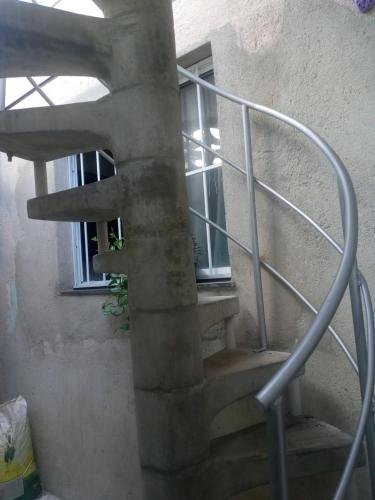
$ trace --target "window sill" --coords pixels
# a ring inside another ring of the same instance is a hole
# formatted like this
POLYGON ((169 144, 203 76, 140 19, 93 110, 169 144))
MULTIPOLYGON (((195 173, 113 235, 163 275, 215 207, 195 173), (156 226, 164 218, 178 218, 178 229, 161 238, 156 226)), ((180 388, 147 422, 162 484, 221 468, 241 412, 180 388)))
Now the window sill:
POLYGON ((101 287, 103 288, 82 288, 72 289, 60 290, 59 293, 62 296, 79 296, 100 295, 108 295, 112 292, 106 287, 101 287))
MULTIPOLYGON (((103 295, 107 295, 111 294, 110 290, 105 287, 100 288, 82 288, 72 289, 60 290, 59 294, 62 296, 82 296, 103 295)), ((229 289, 236 289, 236 283, 232 281, 214 281, 212 282, 203 282, 197 283, 197 287, 198 291, 210 290, 219 288, 222 289, 224 288, 229 289)))

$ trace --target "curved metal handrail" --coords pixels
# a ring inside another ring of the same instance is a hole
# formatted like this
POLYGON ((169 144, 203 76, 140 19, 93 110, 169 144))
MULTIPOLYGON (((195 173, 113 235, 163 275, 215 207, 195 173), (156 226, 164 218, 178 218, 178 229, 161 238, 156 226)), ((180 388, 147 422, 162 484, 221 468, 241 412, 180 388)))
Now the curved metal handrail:
MULTIPOLYGON (((343 249, 321 226, 298 207, 265 183, 254 176, 255 182, 259 187, 290 208, 304 219, 319 232, 324 239, 328 241, 331 245, 339 254, 343 254, 343 249)), ((263 260, 261 260, 261 265, 283 284, 316 315, 318 311, 298 289, 279 272, 263 260)), ((188 134, 183 131, 182 136, 186 139, 205 149, 216 157, 220 158, 224 162, 242 174, 246 176, 246 171, 233 161, 229 160, 219 153, 197 139, 188 134)), ((190 207, 191 212, 205 222, 213 227, 235 243, 251 256, 252 254, 251 250, 222 228, 190 207)), ((356 362, 339 334, 329 325, 328 330, 341 348, 355 372, 358 374, 358 367, 356 362)), ((209 169, 197 169, 196 173, 202 173, 209 169)), ((211 169, 221 169, 220 165, 213 167, 208 167, 211 169)))
POLYGON ((269 408, 287 389, 289 385, 302 368, 317 346, 328 327, 340 303, 348 285, 356 257, 358 234, 358 220, 356 198, 353 186, 349 175, 343 163, 330 146, 315 132, 296 120, 267 107, 256 104, 233 95, 207 82, 178 66, 178 71, 187 78, 221 96, 238 104, 273 117, 287 124, 300 131, 309 138, 328 159, 336 174, 345 208, 343 215, 344 225, 347 229, 342 256, 336 275, 329 291, 318 313, 308 331, 298 344, 289 358, 265 386, 255 397, 264 408, 269 408))
MULTIPOLYGON (((256 396, 259 403, 266 409, 273 407, 282 396, 293 379, 313 353, 333 318, 352 277, 352 272, 355 268, 358 237, 358 219, 356 197, 350 177, 345 166, 334 151, 316 132, 290 117, 264 106, 256 104, 233 95, 205 81, 178 66, 178 71, 188 79, 222 97, 242 106, 244 121, 249 136, 250 123, 246 124, 248 110, 254 110, 272 117, 302 132, 324 155, 331 165, 336 175, 338 183, 344 233, 344 244, 343 248, 314 221, 302 211, 264 183, 257 180, 257 184, 294 210, 317 229, 341 255, 341 258, 337 273, 322 305, 310 327, 289 358, 256 396)), ((374 340, 374 329, 372 305, 367 283, 361 279, 361 292, 363 296, 367 319, 368 343, 368 368, 362 408, 350 454, 334 498, 337 500, 342 499, 349 483, 361 442, 362 442, 371 405, 375 377, 374 340)), ((202 215, 191 209, 193 213, 225 234, 251 255, 251 250, 246 247, 224 230, 202 215)), ((273 268, 264 262, 261 264, 285 284, 298 296, 303 295, 273 268)), ((285 468, 282 463, 277 463, 279 478, 285 484, 285 468)), ((287 498, 287 492, 285 488, 281 494, 282 498, 287 498)), ((221 158, 228 163, 223 157, 212 150, 213 155, 221 158)), ((348 359, 354 361, 348 351, 348 359)), ((229 162, 233 166, 244 173, 241 169, 229 162)), ((246 170, 247 178, 250 170, 246 170)), ((250 147, 245 143, 245 149, 250 147)), ((282 461, 286 459, 278 457, 282 461)))
MULTIPOLYGON (((318 311, 304 295, 293 284, 271 265, 265 261, 261 260, 262 267, 281 283, 309 309, 313 314, 317 315, 318 311)), ((228 239, 234 242, 238 246, 247 254, 252 257, 253 253, 251 249, 242 243, 234 236, 197 211, 190 207, 189 206, 189 211, 195 216, 199 218, 222 234, 228 239)), ((338 344, 356 373, 358 376, 358 366, 349 349, 341 338, 339 334, 335 331, 331 325, 329 325, 328 330, 338 344)))

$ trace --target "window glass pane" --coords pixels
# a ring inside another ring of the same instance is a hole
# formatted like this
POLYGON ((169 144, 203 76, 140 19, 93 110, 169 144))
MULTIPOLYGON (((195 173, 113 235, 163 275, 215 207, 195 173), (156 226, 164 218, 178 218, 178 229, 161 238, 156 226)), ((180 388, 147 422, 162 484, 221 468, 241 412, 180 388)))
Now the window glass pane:
POLYGON ((43 90, 53 102, 56 105, 80 102, 84 102, 96 100, 108 94, 108 89, 95 78, 89 77, 68 77, 59 77, 44 86, 43 85, 43 90))
POLYGON ((33 88, 31 84, 27 79, 28 78, 7 78, 6 87, 6 106, 8 106, 33 88))
POLYGON ((61 0, 56 7, 57 9, 64 10, 75 13, 97 17, 103 17, 102 11, 90 0, 61 0))
MULTIPOLYGON (((100 171, 101 179, 105 179, 113 176, 115 173, 114 165, 108 160, 101 155, 99 156, 100 166, 100 171)), ((105 151, 105 153, 112 157, 112 155, 109 151, 105 151)))
POLYGON ((55 4, 56 0, 38 0, 38 4, 41 5, 45 6, 50 7, 55 4))
POLYGON ((84 282, 87 281, 86 262, 86 257, 85 236, 85 225, 83 222, 79 223, 80 227, 81 250, 82 270, 82 278, 84 282))
POLYGON ((96 152, 89 152, 82 155, 83 157, 84 182, 84 184, 88 184, 90 183, 97 182, 98 179, 97 174, 97 169, 96 152))
POLYGON ((89 266, 89 281, 103 281, 103 274, 99 274, 94 272, 93 265, 93 258, 97 253, 97 242, 93 240, 97 235, 96 228, 96 224, 90 221, 87 225, 87 236, 88 244, 89 266))
POLYGON ((49 106, 48 104, 40 94, 36 92, 35 92, 26 98, 16 105, 11 108, 14 109, 21 109, 38 107, 42 107, 49 106))
MULTIPOLYGON (((216 95, 201 87, 202 125, 201 129, 198 111, 198 101, 197 86, 193 84, 184 84, 180 89, 180 93, 182 116, 182 127, 183 131, 206 144, 213 150, 220 151, 220 132, 218 126, 218 120, 216 95)), ((210 219, 221 227, 226 228, 222 173, 220 169, 206 171, 207 200, 208 214, 206 211, 203 173, 187 176, 187 188, 189 205, 203 215, 208 215, 210 219)), ((200 249, 198 259, 197 274, 199 278, 210 278, 208 253, 207 226, 203 221, 192 215, 191 218, 192 232, 200 249)), ((184 139, 185 169, 190 171, 213 165, 221 166, 221 160, 190 141, 184 139)), ((213 276, 215 276, 215 268, 229 268, 229 257, 227 241, 225 237, 214 228, 209 228, 211 243, 211 254, 213 270, 213 276)), ((203 78, 210 83, 215 84, 213 71, 204 74, 203 78)))
MULTIPOLYGON (((226 230, 225 209, 223 187, 222 173, 221 169, 207 172, 208 195, 210 219, 214 221, 219 226, 226 230)), ((214 228, 210 227, 212 253, 213 267, 229 267, 229 259, 228 244, 225 236, 214 228)))
MULTIPOLYGON (((220 141, 220 131, 218 127, 217 100, 216 95, 204 88, 202 89, 203 99, 203 117, 202 115, 204 129, 203 134, 204 140, 203 142, 209 146, 212 150, 217 151, 221 150, 220 141)), ((222 164, 221 160, 213 155, 209 152, 206 152, 206 158, 207 166, 212 165, 220 165, 222 164)), ((204 76, 205 80, 212 84, 215 84, 214 75, 212 72, 204 76)))
MULTIPOLYGON (((199 140, 202 140, 201 130, 199 126, 198 109, 198 104, 196 86, 191 84, 182 85, 180 92, 180 96, 182 120, 182 130, 188 134, 199 140)), ((185 140, 184 142, 185 158, 185 171, 193 170, 197 168, 203 168, 201 148, 192 142, 185 140)))
MULTIPOLYGON (((209 267, 208 258, 208 254, 206 230, 206 225, 202 220, 191 214, 191 221, 192 233, 199 248, 199 252, 197 256, 198 263, 197 267, 198 269, 207 268, 209 267)), ((186 177, 189 206, 202 214, 205 214, 202 176, 199 174, 197 175, 186 177)))

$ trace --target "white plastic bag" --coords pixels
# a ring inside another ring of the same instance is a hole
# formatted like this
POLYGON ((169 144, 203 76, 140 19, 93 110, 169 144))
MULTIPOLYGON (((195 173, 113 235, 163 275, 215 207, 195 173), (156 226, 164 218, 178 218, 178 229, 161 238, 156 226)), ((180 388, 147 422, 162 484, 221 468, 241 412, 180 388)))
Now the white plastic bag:
POLYGON ((16 399, 0 405, 0 500, 33 500, 37 498, 41 495, 41 488, 34 458, 29 425, 27 414, 27 404, 24 398, 20 396, 16 399))

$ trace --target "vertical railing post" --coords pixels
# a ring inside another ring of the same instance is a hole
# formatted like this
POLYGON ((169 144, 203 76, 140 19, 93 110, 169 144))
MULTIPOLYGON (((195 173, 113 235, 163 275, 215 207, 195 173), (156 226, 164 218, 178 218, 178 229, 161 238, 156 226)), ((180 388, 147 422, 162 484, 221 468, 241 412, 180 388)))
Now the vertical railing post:
POLYGON ((0 79, 0 111, 4 110, 5 109, 6 97, 6 79, 0 79))
POLYGON ((265 316, 263 288, 262 282, 259 249, 259 243, 257 221, 256 203, 255 196, 255 184, 254 179, 252 150, 251 129, 249 111, 248 106, 244 105, 242 107, 243 128, 244 134, 245 160, 246 166, 248 199, 249 207, 250 230, 253 259, 254 279, 256 299, 257 313, 260 341, 260 348, 263 350, 267 348, 267 336, 265 316))
POLYGON ((107 252, 109 247, 108 226, 107 222, 97 222, 96 225, 97 238, 98 248, 98 254, 101 254, 107 252))
POLYGON ((279 397, 267 411, 267 417, 269 449, 269 456, 271 476, 272 500, 288 500, 288 486, 287 463, 287 459, 284 422, 283 409, 283 398, 279 397))
MULTIPOLYGON (((354 332, 359 376, 362 403, 365 394, 368 371, 367 362, 368 357, 365 327, 358 269, 357 262, 355 262, 349 283, 349 288, 354 332)), ((369 475, 372 495, 371 498, 375 498, 375 422, 371 411, 366 426, 366 443, 369 475)), ((346 234, 347 229, 345 225, 345 206, 342 193, 339 186, 339 196, 344 237, 346 234)))
MULTIPOLYGON (((197 93, 198 115, 199 127, 202 133, 201 139, 202 143, 206 143, 205 136, 204 109, 203 111, 203 94, 202 87, 198 84, 196 85, 197 93)), ((205 217, 210 219, 209 198, 208 180, 206 171, 203 171, 202 177, 203 183, 205 217)), ((211 228, 207 223, 206 226, 207 252, 208 254, 208 263, 210 275, 212 275, 213 265, 213 254, 212 249, 211 228)), ((202 147, 202 166, 204 170, 207 166, 207 151, 202 147)))
POLYGON ((48 195, 48 181, 47 176, 46 161, 34 161, 34 173, 35 189, 35 193, 36 197, 48 195))

